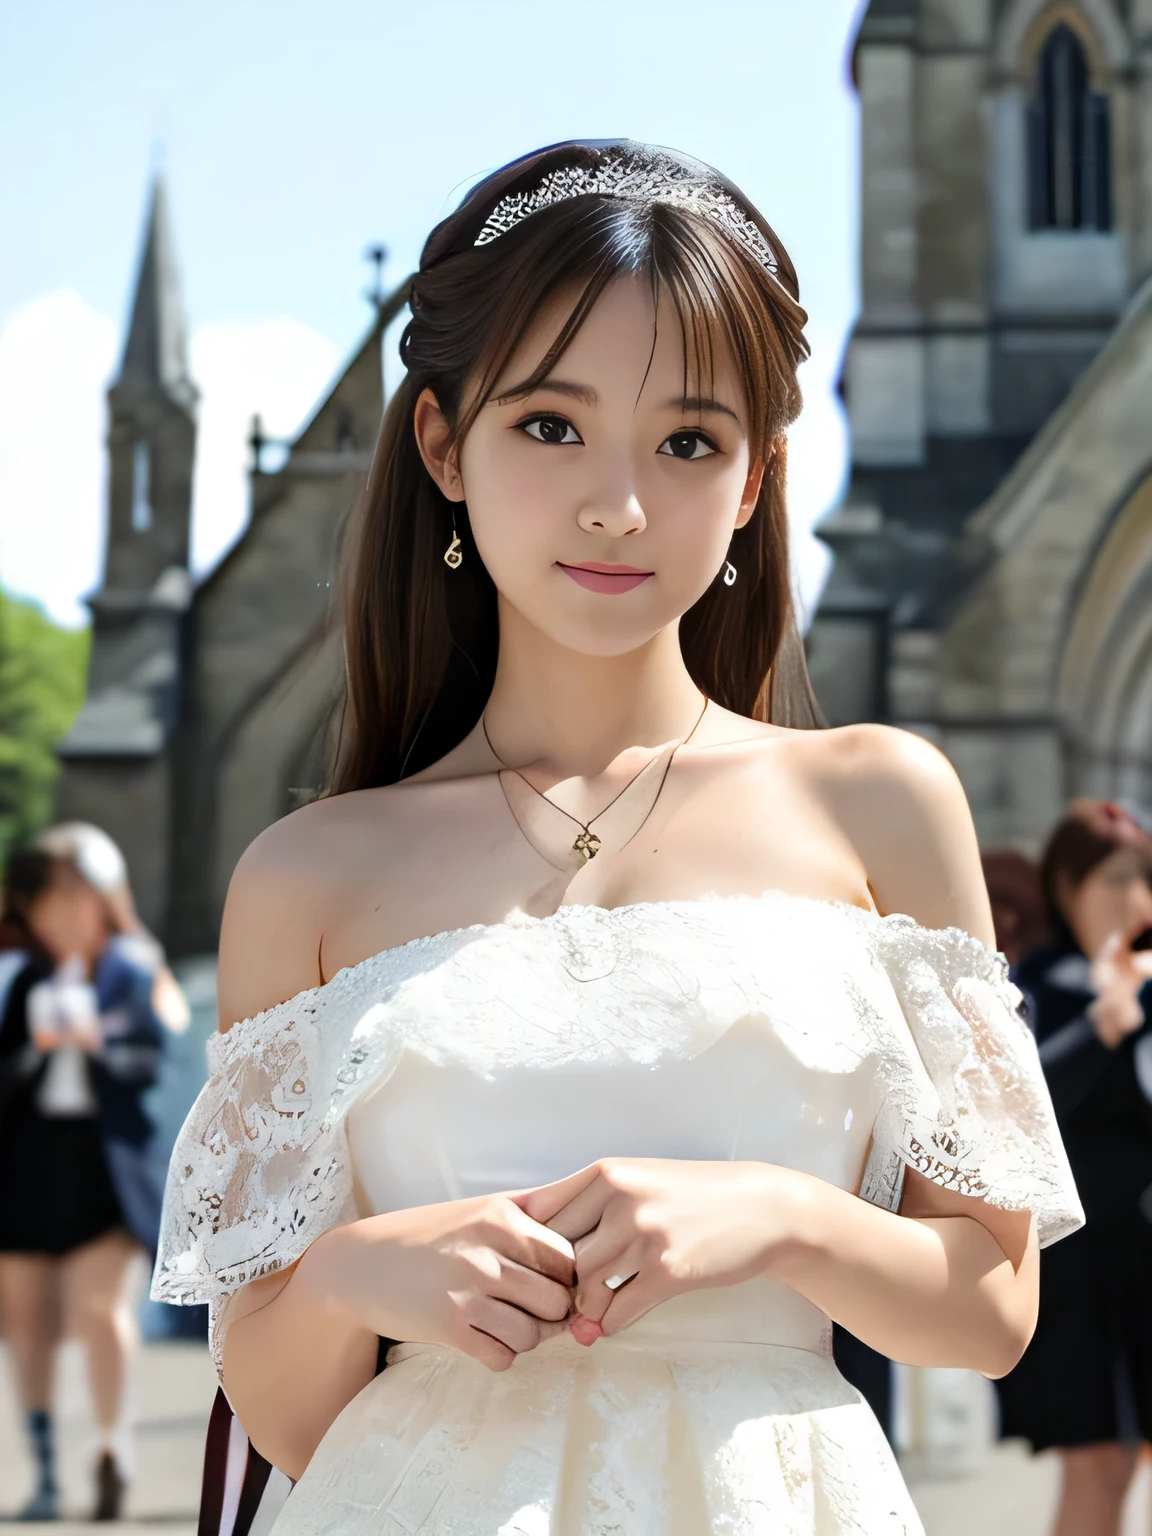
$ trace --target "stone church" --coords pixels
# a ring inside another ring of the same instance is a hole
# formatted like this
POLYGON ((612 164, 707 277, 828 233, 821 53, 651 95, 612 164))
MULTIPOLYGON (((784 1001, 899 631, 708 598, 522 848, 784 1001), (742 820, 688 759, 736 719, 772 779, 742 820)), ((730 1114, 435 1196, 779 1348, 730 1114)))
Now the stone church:
POLYGON ((861 106, 862 306, 842 375, 852 437, 852 475, 845 502, 820 530, 836 559, 807 643, 817 691, 831 722, 884 718, 936 739, 960 771, 985 844, 1013 841, 1034 849, 1070 794, 1107 795, 1152 812, 1152 0, 871 0, 852 58, 861 106))
MULTIPOLYGON (((842 375, 853 443, 850 489, 822 530, 836 561, 807 639, 813 680, 830 722, 887 719, 937 740, 961 772, 984 843, 1038 844, 1070 793, 1106 794, 1152 811, 1152 0, 870 0, 853 53, 862 127, 862 307, 842 375)), ((273 473, 262 467, 256 441, 249 528, 208 578, 194 585, 187 564, 197 413, 162 183, 154 185, 121 372, 109 391, 109 517, 104 581, 92 599, 93 645, 88 698, 63 746, 58 812, 103 824, 126 850, 143 915, 176 955, 214 951, 230 870, 249 840, 294 804, 294 789, 317 784, 339 694, 342 649, 328 590, 340 529, 363 484, 383 407, 380 343, 405 291, 380 300, 360 348, 273 473)))
POLYGON ((125 850, 142 916, 176 955, 214 952, 229 874, 248 841, 295 804, 294 790, 318 784, 342 674, 340 635, 330 616, 331 580, 339 532, 364 483, 383 408, 382 332, 404 302, 405 289, 376 302, 372 322, 346 369, 271 473, 260 468, 261 443, 255 427, 250 524, 208 577, 194 584, 188 565, 197 397, 187 369, 183 317, 163 182, 153 184, 128 334, 118 375, 109 391, 109 478, 107 548, 102 586, 90 599, 93 639, 87 699, 62 747, 57 815, 91 820, 106 828, 125 850))

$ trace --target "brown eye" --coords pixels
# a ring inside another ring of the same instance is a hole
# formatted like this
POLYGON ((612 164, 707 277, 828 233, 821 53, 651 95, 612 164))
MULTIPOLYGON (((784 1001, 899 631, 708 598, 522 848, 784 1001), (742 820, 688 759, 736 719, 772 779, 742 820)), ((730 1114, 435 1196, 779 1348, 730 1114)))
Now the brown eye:
POLYGON ((554 415, 539 415, 519 424, 521 430, 538 441, 549 444, 564 446, 583 443, 572 424, 563 417, 554 415))
POLYGON ((717 452, 716 446, 703 432, 687 430, 671 434, 660 447, 658 451, 681 459, 695 459, 709 456, 717 452))

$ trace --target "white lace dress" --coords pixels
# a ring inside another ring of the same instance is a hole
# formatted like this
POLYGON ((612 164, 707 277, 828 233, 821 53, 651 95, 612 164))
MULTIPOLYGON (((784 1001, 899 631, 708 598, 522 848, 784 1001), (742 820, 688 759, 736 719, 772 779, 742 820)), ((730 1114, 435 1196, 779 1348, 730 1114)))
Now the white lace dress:
MULTIPOLYGON (((929 931, 910 920, 781 894, 600 909, 584 906, 436 935, 381 954, 212 1040, 210 1076, 173 1153, 153 1296, 167 1301, 212 1302, 218 1341, 228 1295, 249 1280, 296 1260, 321 1231, 361 1215, 555 1180, 603 1156, 757 1160, 797 1168, 893 1208, 906 1164, 950 1188, 1035 1215, 1045 1244, 1075 1229, 1083 1219, 1031 1038, 1001 958, 959 930, 929 931)), ((335 1421, 274 1524, 275 1536, 610 1536, 832 1536, 910 1536, 922 1529, 874 1415, 834 1368, 828 1319, 800 1296, 767 1279, 677 1297, 620 1335, 585 1350, 564 1334, 495 1374, 448 1347, 407 1341, 335 1421)))

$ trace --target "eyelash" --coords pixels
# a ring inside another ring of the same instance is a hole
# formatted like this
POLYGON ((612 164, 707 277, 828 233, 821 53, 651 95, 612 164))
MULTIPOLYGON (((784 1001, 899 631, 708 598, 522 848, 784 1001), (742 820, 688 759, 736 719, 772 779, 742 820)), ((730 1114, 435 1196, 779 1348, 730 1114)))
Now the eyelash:
MULTIPOLYGON (((582 439, 572 423, 558 413, 540 412, 527 418, 517 424, 517 428, 535 440, 544 443, 545 439, 537 437, 527 430, 530 426, 546 421, 560 423, 564 429, 569 430, 576 434, 576 443, 568 443, 564 442, 549 444, 555 446, 571 446, 582 445, 582 439)), ((711 453, 706 455, 681 455, 669 453, 665 456, 680 458, 687 461, 699 457, 706 457, 719 452, 719 446, 709 435, 699 429, 682 428, 670 434, 660 446, 659 452, 664 452, 665 445, 675 438, 693 438, 706 445, 711 453)))

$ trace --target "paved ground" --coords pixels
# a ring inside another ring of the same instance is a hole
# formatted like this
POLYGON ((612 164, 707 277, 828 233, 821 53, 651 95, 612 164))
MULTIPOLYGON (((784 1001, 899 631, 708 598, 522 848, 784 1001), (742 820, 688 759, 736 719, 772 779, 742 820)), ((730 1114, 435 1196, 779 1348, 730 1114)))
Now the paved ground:
MULTIPOLYGON (((147 1346, 138 1373, 138 1474, 124 1525, 105 1527, 110 1536, 194 1536, 204 1427, 215 1389, 213 1370, 203 1346, 171 1343, 147 1346)), ((982 1457, 976 1468, 956 1477, 929 1476, 912 1460, 905 1469, 930 1536, 1047 1536, 1057 1491, 1056 1465, 1048 1458, 1029 1459, 1015 1446, 1002 1446, 982 1457)), ((60 1536, 80 1536, 92 1529, 82 1519, 89 1500, 90 1450, 82 1374, 76 1353, 71 1346, 62 1352, 60 1386, 63 1487, 69 1519, 50 1528, 60 1536)), ((10 1385, 6 1376, 0 1384, 0 1533, 29 1530, 4 1519, 25 1497, 28 1475, 10 1385)), ((1152 1529, 1148 1480, 1145 1476, 1132 1499, 1122 1536, 1148 1536, 1152 1529)))
MULTIPOLYGON (((121 1531, 137 1536, 195 1536, 203 1435, 215 1388, 215 1376, 206 1349, 198 1344, 151 1344, 144 1351, 137 1377, 138 1426, 136 1439, 138 1474, 128 1505, 129 1522, 101 1527, 110 1533, 121 1531)), ((81 1361, 72 1345, 62 1350, 59 1400, 63 1405, 60 1429, 63 1494, 69 1520, 43 1529, 65 1536, 91 1532, 92 1526, 81 1521, 91 1500, 91 1448, 81 1361)), ((7 1533, 37 1529, 4 1520, 24 1500, 30 1478, 10 1382, 6 1373, 0 1385, 0 1531, 7 1533)))

